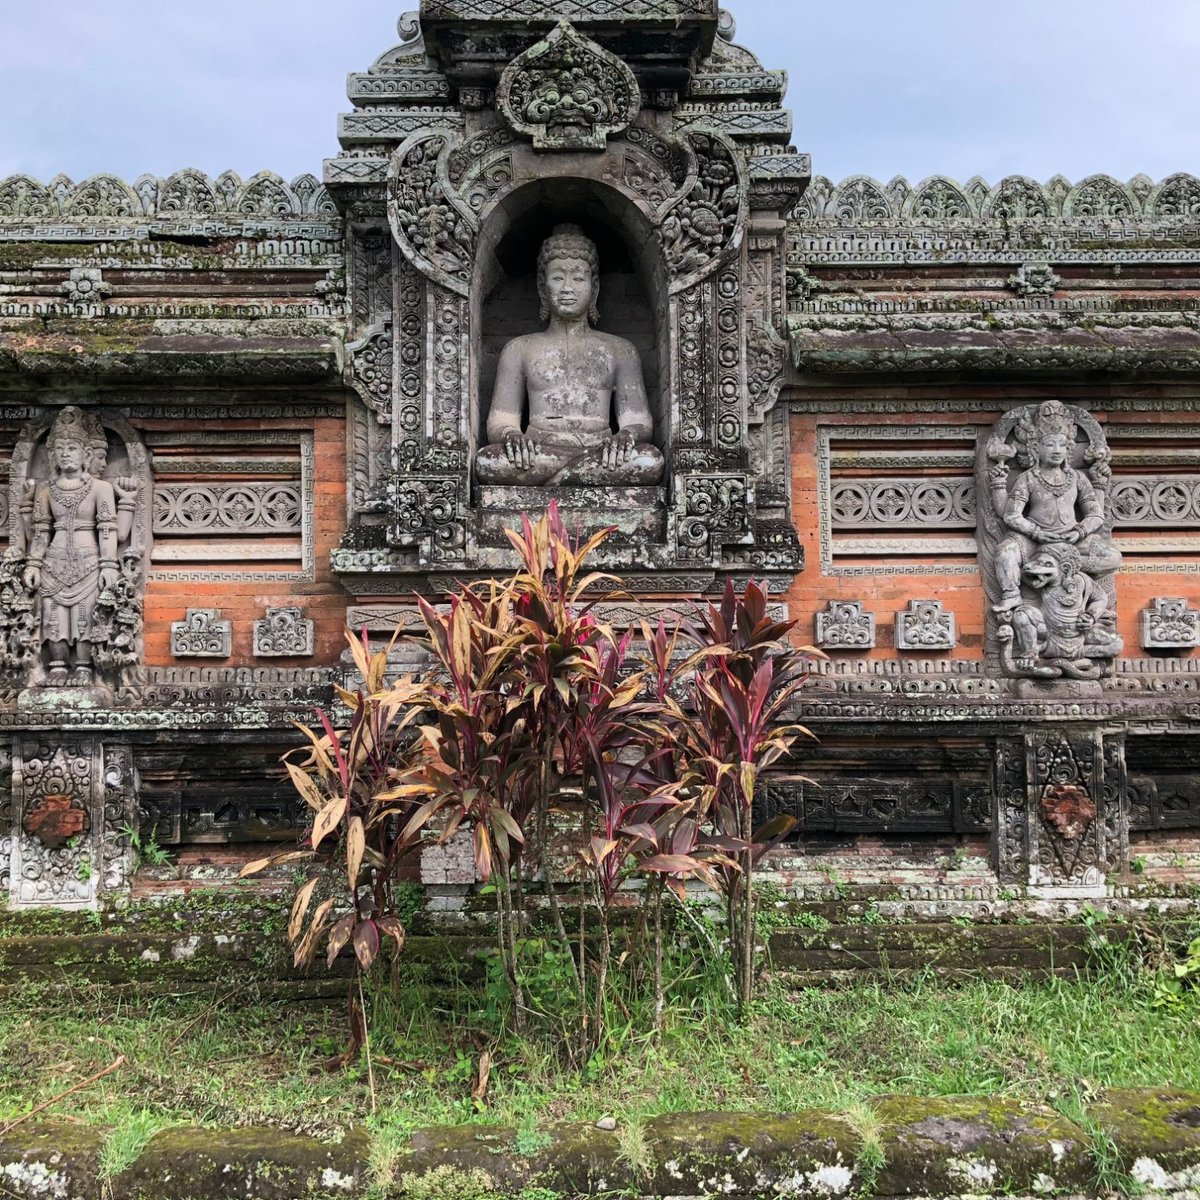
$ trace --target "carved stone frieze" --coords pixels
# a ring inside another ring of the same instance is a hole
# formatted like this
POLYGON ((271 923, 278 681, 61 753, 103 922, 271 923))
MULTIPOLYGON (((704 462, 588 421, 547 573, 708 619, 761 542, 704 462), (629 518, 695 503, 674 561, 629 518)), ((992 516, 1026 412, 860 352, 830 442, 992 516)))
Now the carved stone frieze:
POLYGON ((876 616, 866 611, 863 601, 831 601, 827 609, 816 614, 816 646, 824 650, 869 650, 876 645, 876 616))
POLYGON ((980 564, 989 601, 989 647, 997 654, 1002 672, 1015 679, 1096 680, 1108 674, 1124 643, 1116 633, 1116 599, 1113 578, 1122 558, 1112 539, 1110 450, 1103 432, 1087 411, 1053 401, 1017 409, 1000 420, 991 436, 981 439, 977 471, 980 564))
POLYGON ((297 607, 268 608, 265 618, 253 622, 253 652, 256 657, 310 657, 314 654, 315 622, 305 617, 304 611, 297 607))
POLYGON ((302 532, 304 504, 301 485, 289 483, 237 482, 233 483, 181 484, 160 484, 154 490, 154 533, 162 536, 261 535, 267 536, 302 532))
POLYGON ((171 652, 175 658, 229 658, 232 653, 232 622, 223 619, 220 609, 188 609, 185 620, 171 623, 171 652))
POLYGON ((642 107, 638 80, 625 62, 582 35, 565 18, 548 36, 514 59, 502 73, 496 95, 496 107, 513 132, 532 139, 535 151, 603 151, 608 140, 628 128, 642 107))
POLYGON ((906 610, 896 614, 895 643, 897 650, 910 651, 952 650, 957 644, 956 614, 946 611, 941 601, 913 599, 906 610))
POLYGON ((1141 612, 1142 647, 1146 650, 1175 650, 1200 647, 1200 612, 1192 608, 1186 598, 1168 598, 1160 597, 1154 599, 1149 607, 1141 612))

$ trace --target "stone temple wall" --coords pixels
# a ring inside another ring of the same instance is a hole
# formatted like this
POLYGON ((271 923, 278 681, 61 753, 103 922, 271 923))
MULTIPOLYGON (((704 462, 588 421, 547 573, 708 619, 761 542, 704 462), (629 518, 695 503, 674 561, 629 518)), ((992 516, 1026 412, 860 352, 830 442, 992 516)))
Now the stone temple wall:
MULTIPOLYGON (((20 906, 90 906, 130 892, 133 825, 199 869, 235 863, 293 828, 298 813, 277 768, 294 728, 342 677, 345 624, 385 637, 415 621, 414 593, 432 598, 510 565, 503 529, 555 499, 573 522, 620 528, 604 559, 643 601, 608 604, 608 619, 628 623, 721 590, 726 579, 766 578, 805 639, 827 651, 798 714, 822 742, 763 789, 761 811, 801 817, 799 840, 776 858, 781 882, 815 888, 828 865, 933 900, 1031 894, 1075 902, 1131 892, 1147 879, 1182 898, 1200 876, 1200 179, 879 182, 859 175, 834 186, 792 147, 785 76, 737 44, 733 18, 708 0, 429 0, 400 22, 401 43, 350 80, 337 153, 316 177, 234 176, 0 182, 0 534, 0 891, 20 906), (576 474, 538 485, 483 473, 499 355, 513 338, 538 333, 537 248, 561 222, 576 223, 598 248, 600 331, 633 343, 647 391, 646 477, 576 474), (82 492, 61 448, 75 440, 91 469, 82 492), (70 634, 93 629, 90 655, 70 634)), ((428 882, 469 883, 452 853, 426 865, 428 882)))

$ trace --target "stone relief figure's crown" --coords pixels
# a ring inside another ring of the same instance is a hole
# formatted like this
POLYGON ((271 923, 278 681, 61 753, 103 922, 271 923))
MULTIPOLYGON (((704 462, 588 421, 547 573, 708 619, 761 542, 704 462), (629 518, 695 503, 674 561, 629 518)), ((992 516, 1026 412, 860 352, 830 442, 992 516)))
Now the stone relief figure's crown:
POLYGON ((1076 422, 1067 406, 1059 401, 1046 401, 1035 409, 1031 408, 1023 414, 1014 431, 1015 440, 1018 444, 1018 462, 1023 467, 1029 467, 1036 462, 1039 443, 1048 436, 1057 435, 1065 437, 1069 441, 1074 440, 1077 428, 1076 422))
POLYGON ((68 406, 61 411, 55 421, 48 439, 48 447, 52 452, 61 442, 72 441, 82 443, 85 447, 92 448, 92 431, 82 411, 74 406, 68 406))

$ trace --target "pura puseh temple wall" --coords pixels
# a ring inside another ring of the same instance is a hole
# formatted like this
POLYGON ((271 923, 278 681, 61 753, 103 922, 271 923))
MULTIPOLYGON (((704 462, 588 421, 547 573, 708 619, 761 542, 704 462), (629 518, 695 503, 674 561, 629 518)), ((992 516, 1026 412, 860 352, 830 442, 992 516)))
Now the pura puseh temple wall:
MULTIPOLYGON (((815 751, 764 787, 761 809, 800 817, 799 842, 777 860, 785 883, 834 851, 867 862, 903 848, 921 896, 953 895, 956 881, 918 869, 947 853, 981 855, 971 894, 1076 900, 1127 892, 1146 877, 1171 891, 1200 876, 1200 179, 977 180, 825 180, 793 146, 785 76, 736 43, 733 18, 709 0, 427 0, 400 22, 401 43, 350 80, 338 151, 318 179, 270 176, 0 181, 0 524, 0 893, 19 906, 89 906, 129 894, 134 828, 194 861, 284 837, 298 817, 276 762, 310 705, 331 702, 347 624, 385 636, 415 621, 413 601, 509 566, 503 529, 554 500, 581 527, 618 526, 602 557, 640 599, 606 605, 607 619, 626 624, 748 578, 766 578, 805 636, 828 652, 797 715, 822 738, 815 751)), ((467 884, 439 858, 428 879, 467 884)))

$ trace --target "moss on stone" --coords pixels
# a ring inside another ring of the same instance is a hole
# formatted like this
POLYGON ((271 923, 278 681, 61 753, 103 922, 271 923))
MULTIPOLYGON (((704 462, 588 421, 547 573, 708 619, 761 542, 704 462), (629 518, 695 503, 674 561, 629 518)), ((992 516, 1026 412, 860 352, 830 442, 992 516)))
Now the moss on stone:
POLYGON ((365 1133, 350 1134, 340 1144, 331 1145, 269 1129, 216 1130, 189 1128, 167 1131, 155 1137, 133 1166, 116 1178, 111 1185, 113 1195, 125 1200, 341 1200, 362 1190, 361 1179, 370 1148, 365 1133))
POLYGON ((0 1138, 0 1196, 22 1200, 45 1200, 57 1197, 74 1199, 100 1195, 100 1159, 105 1137, 104 1131, 62 1122, 48 1122, 20 1124, 0 1138))
POLYGON ((1170 1173, 1200 1166, 1200 1095, 1168 1088, 1150 1089, 1110 1090, 1099 1101, 1086 1107, 1087 1114, 1113 1139, 1126 1169, 1132 1169, 1139 1160, 1148 1158, 1170 1173))
POLYGON ((944 1195, 1007 1193, 1049 1195, 1087 1190, 1093 1178, 1088 1139, 1081 1129, 1048 1108, 1028 1106, 1003 1098, 958 1097, 926 1099, 887 1096, 870 1103, 884 1125, 880 1136, 887 1164, 878 1173, 876 1188, 878 1195, 944 1195))

